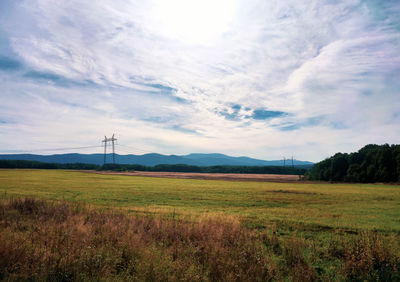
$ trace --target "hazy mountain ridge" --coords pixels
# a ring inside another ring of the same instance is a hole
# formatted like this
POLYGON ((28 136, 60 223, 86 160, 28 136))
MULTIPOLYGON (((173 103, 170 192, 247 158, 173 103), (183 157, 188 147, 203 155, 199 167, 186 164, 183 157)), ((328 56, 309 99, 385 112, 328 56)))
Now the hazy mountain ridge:
MULTIPOLYGON (((115 162, 121 164, 138 164, 148 166, 152 166, 160 164, 183 164, 201 166, 229 165, 236 166, 283 166, 283 160, 273 160, 269 161, 244 157, 234 157, 216 153, 212 154, 207 154, 195 153, 181 156, 175 155, 166 155, 151 153, 152 154, 136 155, 115 155, 115 162)), ((39 155, 29 154, 1 154, 0 159, 17 160, 24 160, 45 162, 54 163, 84 163, 102 165, 104 161, 104 154, 83 154, 73 153, 71 154, 39 155)), ((295 166, 308 165, 312 165, 312 162, 295 160, 293 162, 295 166)), ((112 155, 107 153, 107 163, 112 163, 112 155)), ((286 165, 291 165, 291 161, 288 160, 286 165)))

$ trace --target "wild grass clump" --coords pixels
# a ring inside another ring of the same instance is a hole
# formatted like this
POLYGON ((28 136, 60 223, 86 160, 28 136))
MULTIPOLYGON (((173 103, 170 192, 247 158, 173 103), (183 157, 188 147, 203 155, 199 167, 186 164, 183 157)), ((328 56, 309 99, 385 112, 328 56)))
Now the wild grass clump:
POLYGON ((201 218, 197 221, 186 221, 174 218, 170 219, 159 217, 131 215, 115 210, 101 211, 75 204, 49 202, 27 198, 0 201, 0 280, 77 281, 96 281, 101 280, 122 281, 260 281, 281 280, 302 281, 346 279, 357 280, 389 281, 398 279, 400 263, 398 243, 374 233, 367 233, 355 236, 352 240, 337 240, 335 249, 332 245, 316 247, 314 243, 301 238, 294 237, 282 238, 275 232, 251 230, 244 228, 236 219, 211 217, 201 218))
POLYGON ((364 281, 400 281, 400 255, 398 247, 398 238, 391 237, 385 240, 381 235, 371 232, 365 232, 356 238, 345 244, 344 253, 345 257, 344 272, 351 280, 364 281))
POLYGON ((257 239, 256 235, 242 228, 238 222, 225 222, 218 220, 205 219, 194 223, 150 217, 136 217, 114 212, 101 212, 64 203, 48 203, 44 201, 27 198, 14 200, 2 201, 0 207, 0 278, 8 280, 40 280, 63 281, 112 279, 110 280, 144 280, 153 281, 170 280, 200 281, 205 280, 231 281, 246 280, 261 281, 269 278, 268 261, 257 239))

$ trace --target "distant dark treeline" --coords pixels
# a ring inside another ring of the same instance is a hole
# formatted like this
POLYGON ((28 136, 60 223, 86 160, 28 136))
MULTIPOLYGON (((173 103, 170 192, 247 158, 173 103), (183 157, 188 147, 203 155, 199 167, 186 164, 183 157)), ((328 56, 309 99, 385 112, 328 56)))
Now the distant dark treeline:
POLYGON ((87 170, 91 170, 98 169, 101 167, 99 166, 94 164, 76 163, 65 164, 59 163, 50 163, 34 161, 20 160, 0 160, 0 168, 21 168, 44 169, 66 169, 87 170))
POLYGON ((400 145, 373 145, 371 144, 364 147, 357 152, 347 154, 339 153, 314 165, 312 169, 306 175, 307 179, 312 180, 347 182, 360 182, 364 183, 381 182, 396 182, 400 181, 400 145))
POLYGON ((173 172, 188 172, 211 173, 232 173, 265 174, 282 174, 304 175, 307 170, 308 166, 301 168, 296 167, 266 166, 261 167, 259 166, 231 166, 225 165, 202 167, 183 164, 162 164, 154 166, 131 165, 123 164, 107 164, 100 166, 92 164, 74 163, 70 164, 48 163, 34 161, 18 160, 0 160, 0 168, 23 168, 46 169, 65 169, 88 170, 101 170, 124 171, 131 171, 135 170, 140 171, 150 171, 173 172))
POLYGON ((306 168, 274 166, 232 166, 226 165, 210 166, 204 167, 182 164, 160 164, 152 167, 148 166, 136 165, 114 164, 107 164, 101 167, 102 170, 125 171, 133 170, 142 171, 149 171, 172 172, 187 172, 210 173, 230 173, 265 174, 300 175, 304 175, 307 170, 306 168))

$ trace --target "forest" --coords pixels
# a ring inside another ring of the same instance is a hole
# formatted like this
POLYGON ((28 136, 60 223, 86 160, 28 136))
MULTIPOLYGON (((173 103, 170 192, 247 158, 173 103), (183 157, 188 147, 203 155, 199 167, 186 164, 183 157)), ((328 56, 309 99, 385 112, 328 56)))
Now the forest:
POLYGON ((65 164, 61 163, 51 163, 35 161, 23 160, 0 160, 0 168, 14 168, 37 169, 64 169, 87 170, 91 170, 98 169, 101 167, 99 166, 94 164, 78 163, 69 163, 65 164))
POLYGON ((290 167, 276 166, 234 166, 228 165, 206 166, 198 166, 182 164, 161 164, 154 166, 131 165, 119 164, 106 164, 101 167, 101 170, 126 171, 136 170, 139 171, 149 171, 172 172, 187 172, 210 173, 229 173, 252 174, 271 174, 294 175, 304 175, 307 170, 310 166, 309 165, 301 166, 290 167))
POLYGON ((400 181, 400 145, 390 145, 386 144, 382 145, 369 144, 360 149, 358 152, 354 152, 349 154, 345 153, 337 153, 333 156, 315 164, 311 170, 306 173, 306 179, 311 180, 341 182, 358 182, 363 183, 386 182, 396 182, 400 181))

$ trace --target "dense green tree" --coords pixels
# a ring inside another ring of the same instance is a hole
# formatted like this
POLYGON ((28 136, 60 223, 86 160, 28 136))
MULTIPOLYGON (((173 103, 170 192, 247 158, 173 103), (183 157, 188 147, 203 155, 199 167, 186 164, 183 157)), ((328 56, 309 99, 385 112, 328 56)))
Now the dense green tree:
POLYGON ((348 156, 347 154, 337 153, 332 157, 331 166, 331 175, 330 180, 333 181, 342 181, 346 175, 346 174, 348 167, 348 156))
POLYGON ((363 177, 361 173, 360 172, 360 165, 356 163, 352 163, 349 167, 346 173, 346 176, 344 180, 348 182, 361 182, 362 177, 363 177))
POLYGON ((393 145, 389 146, 388 144, 378 145, 370 144, 362 148, 357 152, 346 154, 339 153, 314 165, 314 166, 308 174, 307 172, 307 178, 311 180, 360 182, 393 182, 400 181, 400 145, 393 145))

